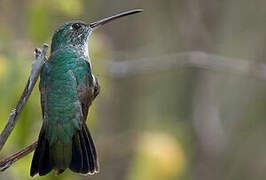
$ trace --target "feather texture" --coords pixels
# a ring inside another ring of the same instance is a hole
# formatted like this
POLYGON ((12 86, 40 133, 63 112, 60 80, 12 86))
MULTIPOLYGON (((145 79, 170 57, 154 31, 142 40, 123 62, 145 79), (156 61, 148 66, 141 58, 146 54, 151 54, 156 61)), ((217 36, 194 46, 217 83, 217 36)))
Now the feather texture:
POLYGON ((70 47, 53 53, 42 69, 40 83, 41 101, 43 116, 43 125, 40 133, 36 150, 35 150, 32 162, 30 175, 33 176, 37 174, 41 176, 48 174, 53 169, 59 174, 68 168, 74 172, 82 174, 93 174, 98 171, 98 166, 97 157, 94 144, 85 122, 87 117, 89 107, 92 100, 92 93, 90 89, 93 77, 90 71, 90 66, 87 60, 82 57, 78 58, 77 54, 70 47))

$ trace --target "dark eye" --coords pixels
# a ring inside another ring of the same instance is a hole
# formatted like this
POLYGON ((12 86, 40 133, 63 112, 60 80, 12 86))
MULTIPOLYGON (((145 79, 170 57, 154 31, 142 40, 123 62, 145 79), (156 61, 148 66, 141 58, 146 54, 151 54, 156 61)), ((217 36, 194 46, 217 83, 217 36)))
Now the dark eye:
POLYGON ((79 23, 75 23, 71 26, 76 30, 78 30, 81 26, 81 24, 79 23))

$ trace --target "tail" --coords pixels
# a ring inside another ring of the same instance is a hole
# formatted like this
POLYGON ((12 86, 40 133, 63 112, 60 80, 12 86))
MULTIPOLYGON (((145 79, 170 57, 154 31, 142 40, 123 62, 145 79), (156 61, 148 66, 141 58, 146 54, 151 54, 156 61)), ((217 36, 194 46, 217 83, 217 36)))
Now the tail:
MULTIPOLYGON (((94 143, 89 131, 85 123, 83 123, 81 129, 77 131, 72 138, 72 155, 70 163, 69 162, 68 167, 74 172, 87 175, 88 174, 96 174, 99 170, 97 155, 94 143)), ((58 169, 56 163, 52 161, 52 155, 51 148, 49 148, 49 143, 46 137, 46 131, 42 128, 40 133, 36 150, 35 150, 31 166, 30 174, 32 177, 38 174, 41 176, 48 174, 51 170, 55 169, 59 175, 61 173, 66 169, 58 169)))
POLYGON ((94 143, 89 131, 85 123, 83 123, 81 130, 76 133, 73 138, 72 151, 72 159, 69 168, 74 172, 80 173, 83 174, 94 174, 98 172, 99 170, 97 155, 94 143))
POLYGON ((45 136, 46 131, 45 131, 43 127, 42 128, 40 132, 38 141, 36 149, 34 153, 33 159, 31 165, 30 176, 32 177, 39 173, 40 176, 45 175, 50 172, 53 168, 53 166, 50 162, 49 146, 48 141, 45 136))

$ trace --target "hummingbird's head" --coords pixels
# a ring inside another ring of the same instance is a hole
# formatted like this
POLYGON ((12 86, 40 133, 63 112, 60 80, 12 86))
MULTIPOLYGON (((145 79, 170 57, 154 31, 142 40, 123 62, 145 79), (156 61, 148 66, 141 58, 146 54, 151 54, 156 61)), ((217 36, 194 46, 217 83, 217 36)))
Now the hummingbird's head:
POLYGON ((83 22, 79 21, 74 21, 76 22, 72 22, 66 23, 60 26, 56 31, 53 36, 52 41, 51 50, 52 52, 56 50, 67 46, 71 46, 75 47, 80 48, 84 47, 88 42, 88 38, 92 31, 92 28, 87 24, 83 22))
POLYGON ((95 22, 91 23, 90 24, 79 21, 66 23, 62 25, 58 28, 54 34, 52 39, 51 52, 53 52, 59 49, 63 48, 67 46, 76 47, 78 50, 87 52, 88 50, 88 39, 92 31, 97 28, 105 24, 121 17, 137 13, 144 11, 140 9, 135 9, 129 11, 123 12, 113 16, 105 18, 95 22))

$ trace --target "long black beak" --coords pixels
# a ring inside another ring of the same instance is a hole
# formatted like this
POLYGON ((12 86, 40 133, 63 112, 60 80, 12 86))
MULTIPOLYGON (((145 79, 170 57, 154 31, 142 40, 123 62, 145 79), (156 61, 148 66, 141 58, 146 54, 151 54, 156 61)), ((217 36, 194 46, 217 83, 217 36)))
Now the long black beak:
POLYGON ((124 12, 114 15, 110 17, 104 18, 100 20, 89 24, 89 25, 92 29, 96 29, 96 28, 112 21, 119 18, 133 14, 141 12, 143 12, 143 10, 141 9, 135 9, 133 10, 132 10, 124 12))

